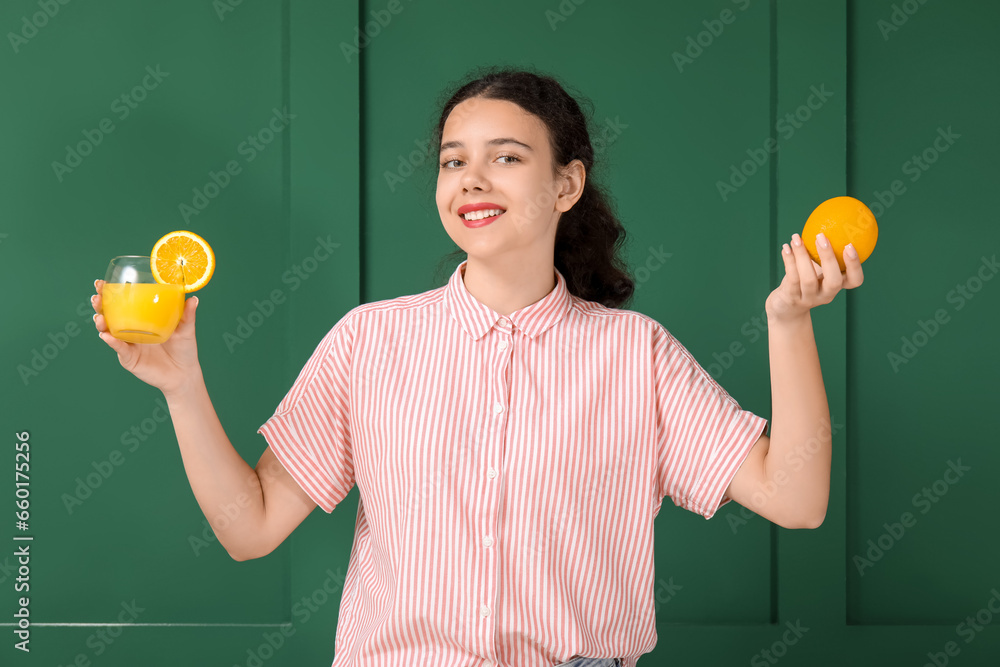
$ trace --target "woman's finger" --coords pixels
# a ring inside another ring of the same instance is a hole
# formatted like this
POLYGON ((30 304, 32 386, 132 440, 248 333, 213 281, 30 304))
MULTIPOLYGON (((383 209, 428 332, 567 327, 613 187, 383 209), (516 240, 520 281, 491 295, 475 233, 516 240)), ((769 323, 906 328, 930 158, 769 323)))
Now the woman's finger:
POLYGON ((799 294, 800 284, 800 280, 797 269, 795 256, 789 244, 785 243, 783 246, 782 256, 785 270, 785 280, 789 281, 789 286, 793 288, 793 292, 799 294))
POLYGON ((819 291, 819 281, 814 267, 814 263, 807 249, 802 242, 800 236, 797 232, 793 237, 792 247, 800 283, 800 288, 803 298, 810 299, 814 297, 819 291))
POLYGON ((100 330, 99 329, 98 334, 99 338, 103 341, 110 347, 114 349, 115 345, 114 342, 115 338, 108 333, 100 330))
MULTIPOLYGON (((846 278, 843 287, 849 289, 857 287, 861 285, 863 281, 863 273, 860 260, 856 256, 853 258, 849 255, 845 247, 844 258, 846 273, 846 278)), ((853 248, 853 244, 848 244, 848 247, 853 248)))
POLYGON ((118 353, 119 358, 123 365, 131 358, 131 352, 129 349, 129 344, 126 342, 116 338, 106 331, 101 331, 98 336, 110 347, 118 353))
POLYGON ((91 297, 91 303, 96 313, 101 313, 103 308, 102 295, 102 289, 105 281, 96 279, 94 283, 96 294, 91 297))
POLYGON ((820 289, 824 301, 830 302, 841 288, 843 278, 835 252, 822 232, 817 234, 816 245, 821 261, 822 282, 820 289))
POLYGON ((794 256, 787 242, 783 247, 781 254, 783 260, 785 271, 785 275, 781 282, 780 289, 773 291, 769 297, 775 299, 780 304, 771 304, 773 308, 780 305, 780 309, 794 308, 795 304, 794 302, 800 298, 800 282, 794 256))
POLYGON ((199 302, 199 298, 195 296, 185 300, 183 311, 175 332, 186 332, 189 328, 193 328, 195 319, 195 312, 199 302))

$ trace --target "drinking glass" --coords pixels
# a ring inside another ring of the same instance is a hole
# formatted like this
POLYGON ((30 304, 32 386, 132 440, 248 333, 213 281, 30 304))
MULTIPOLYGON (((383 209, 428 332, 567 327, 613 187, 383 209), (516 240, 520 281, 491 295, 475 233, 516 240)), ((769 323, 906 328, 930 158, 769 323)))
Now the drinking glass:
POLYGON ((185 296, 183 285, 157 283, 151 272, 149 256, 129 256, 114 257, 108 266, 102 291, 103 313, 111 335, 126 342, 143 344, 162 343, 169 339, 178 324, 184 308, 185 296))

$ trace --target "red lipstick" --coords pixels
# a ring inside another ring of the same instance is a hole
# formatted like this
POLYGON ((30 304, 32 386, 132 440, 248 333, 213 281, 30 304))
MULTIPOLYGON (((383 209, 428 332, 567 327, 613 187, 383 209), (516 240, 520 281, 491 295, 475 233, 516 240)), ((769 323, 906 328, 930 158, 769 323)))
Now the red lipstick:
POLYGON ((468 228, 478 228, 489 224, 499 218, 507 210, 503 207, 489 202, 482 202, 463 205, 458 210, 458 214, 468 228), (467 220, 462 216, 467 213, 477 211, 491 209, 499 210, 500 214, 478 220, 467 220))

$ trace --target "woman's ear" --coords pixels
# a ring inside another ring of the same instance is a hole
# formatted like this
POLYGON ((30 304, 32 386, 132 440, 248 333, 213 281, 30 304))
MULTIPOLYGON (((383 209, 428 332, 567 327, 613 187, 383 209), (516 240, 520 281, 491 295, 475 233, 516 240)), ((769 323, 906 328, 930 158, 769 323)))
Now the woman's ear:
POLYGON ((565 167, 561 169, 561 177, 562 187, 558 196, 556 206, 561 212, 566 212, 577 202, 582 195, 586 180, 586 169, 581 160, 575 159, 565 167))

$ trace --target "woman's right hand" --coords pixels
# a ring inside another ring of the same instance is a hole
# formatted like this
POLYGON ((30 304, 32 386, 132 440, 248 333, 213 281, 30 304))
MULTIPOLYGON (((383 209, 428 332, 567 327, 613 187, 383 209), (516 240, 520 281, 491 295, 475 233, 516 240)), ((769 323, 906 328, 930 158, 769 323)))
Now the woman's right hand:
POLYGON ((105 280, 96 280, 94 284, 96 293, 90 300, 95 311, 94 323, 100 337, 106 344, 117 352, 120 365, 146 383, 158 388, 166 395, 183 390, 188 383, 200 376, 201 370, 198 360, 195 333, 195 313, 198 302, 198 297, 186 299, 181 319, 176 329, 166 342, 157 344, 132 344, 111 336, 103 314, 102 291, 105 280))

